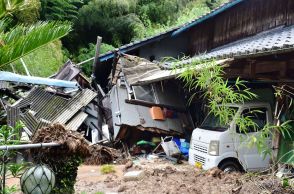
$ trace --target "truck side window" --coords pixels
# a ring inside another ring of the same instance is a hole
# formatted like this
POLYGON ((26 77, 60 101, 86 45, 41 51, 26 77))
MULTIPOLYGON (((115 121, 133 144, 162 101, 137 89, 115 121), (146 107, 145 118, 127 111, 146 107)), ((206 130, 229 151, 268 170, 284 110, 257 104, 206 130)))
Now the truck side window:
MULTIPOLYGON (((249 133, 256 132, 263 129, 267 122, 267 116, 266 118, 267 113, 267 109, 265 108, 253 108, 249 109, 245 109, 241 114, 241 116, 245 117, 249 117, 255 124, 256 122, 256 127, 248 127, 246 132, 249 133)), ((244 131, 240 131, 239 126, 236 126, 236 132, 239 133, 244 133, 244 131)))

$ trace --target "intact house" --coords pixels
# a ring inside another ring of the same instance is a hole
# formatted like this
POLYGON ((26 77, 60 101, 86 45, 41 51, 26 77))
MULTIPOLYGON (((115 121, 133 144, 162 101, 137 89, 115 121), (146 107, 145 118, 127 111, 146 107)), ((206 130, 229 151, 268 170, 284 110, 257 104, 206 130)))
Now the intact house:
MULTIPOLYGON (((126 84, 129 80, 128 75, 123 75, 124 70, 116 75, 117 62, 122 60, 120 55, 128 54, 144 58, 150 61, 160 61, 165 57, 181 58, 183 56, 188 56, 192 59, 185 60, 185 62, 195 59, 213 59, 217 60, 230 59, 229 65, 225 67, 225 75, 232 83, 238 77, 247 80, 248 87, 256 90, 261 99, 269 101, 274 109, 278 107, 280 121, 293 118, 293 107, 287 108, 290 102, 288 98, 275 98, 274 89, 281 91, 287 96, 293 97, 294 69, 294 0, 288 0, 237 0, 233 0, 198 18, 182 26, 172 29, 161 34, 125 45, 115 50, 99 56, 99 62, 95 65, 94 76, 103 89, 110 91, 111 105, 111 110, 122 110, 117 112, 112 112, 113 125, 115 137, 120 135, 116 127, 125 121, 133 126, 143 126, 143 128, 154 127, 167 130, 166 126, 168 122, 164 124, 160 122, 152 120, 154 125, 147 126, 148 120, 143 116, 155 105, 164 108, 171 106, 171 110, 185 109, 186 124, 182 124, 182 129, 174 123, 172 131, 179 132, 183 130, 183 126, 192 127, 199 122, 191 109, 187 104, 186 93, 179 91, 184 88, 173 77, 165 76, 157 82, 144 86, 135 86, 136 84, 126 84), (177 82, 175 89, 180 92, 173 92, 169 96, 169 87, 166 85, 166 98, 162 102, 160 95, 164 94, 159 90, 161 82, 169 82, 177 82), (120 109, 121 102, 130 107, 135 104, 135 108, 143 109, 135 112, 128 109, 120 109), (123 113, 128 117, 123 118, 123 113), (183 103, 177 103, 183 99, 183 103)), ((294 148, 292 137, 281 137, 282 140, 273 145, 275 150, 280 148, 281 154, 294 148)), ((200 110, 201 102, 196 103, 196 109, 200 110)), ((136 67, 133 74, 137 74, 140 68, 136 67)), ((150 66, 146 61, 145 68, 150 66)))

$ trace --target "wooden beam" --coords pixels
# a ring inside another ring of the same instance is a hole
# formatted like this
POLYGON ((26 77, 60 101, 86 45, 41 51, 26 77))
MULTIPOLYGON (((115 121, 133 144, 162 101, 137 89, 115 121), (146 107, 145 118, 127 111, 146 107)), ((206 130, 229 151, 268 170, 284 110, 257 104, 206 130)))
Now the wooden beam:
POLYGON ((95 68, 97 64, 99 61, 100 49, 102 41, 102 37, 98 36, 97 37, 96 47, 95 54, 93 64, 93 72, 95 72, 96 68, 95 68))
POLYGON ((125 102, 131 104, 143 106, 147 107, 158 106, 158 107, 171 109, 179 112, 186 112, 186 109, 181 108, 169 105, 159 104, 148 102, 140 100, 132 99, 131 100, 127 99, 126 98, 125 102))
POLYGON ((254 79, 256 74, 256 63, 255 65, 254 61, 250 61, 249 68, 249 73, 250 77, 254 79))

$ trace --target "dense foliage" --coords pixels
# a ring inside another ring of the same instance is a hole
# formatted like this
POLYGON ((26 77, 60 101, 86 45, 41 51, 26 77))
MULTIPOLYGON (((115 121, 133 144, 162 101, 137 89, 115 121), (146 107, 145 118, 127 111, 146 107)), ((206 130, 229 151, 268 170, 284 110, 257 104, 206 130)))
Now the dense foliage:
MULTIPOLYGON (((48 71, 44 73, 29 68, 33 75, 40 76, 47 76, 54 73, 62 64, 66 60, 63 50, 69 51, 65 54, 76 62, 80 62, 86 59, 86 57, 90 58, 94 56, 93 45, 96 41, 96 36, 101 36, 105 44, 110 45, 107 50, 112 49, 136 40, 156 34, 187 22, 200 16, 208 12, 228 0, 136 0, 36 0, 26 0, 24 4, 18 5, 24 0, 10 0, 8 1, 0 0, 0 7, 7 12, 11 20, 11 24, 15 25, 20 23, 25 25, 32 24, 39 20, 44 21, 67 21, 73 23, 73 30, 69 35, 62 39, 62 47, 57 47, 53 49, 51 54, 47 52, 48 47, 40 48, 40 52, 44 52, 43 56, 46 62, 48 71), (61 55, 62 60, 55 60, 53 56, 61 55)), ((43 60, 31 54, 26 59, 28 67, 35 66, 39 69, 43 68, 43 60)), ((90 62, 82 67, 87 75, 91 74, 90 62)), ((14 66, 18 73, 23 73, 21 63, 17 61, 14 66)))
POLYGON ((59 20, 64 21, 66 20, 71 21, 77 19, 78 11, 78 9, 82 6, 84 2, 81 0, 66 0, 68 1, 60 0, 41 0, 41 19, 44 20, 59 20))
POLYGON ((194 19, 203 14, 218 6, 222 3, 226 2, 226 0, 160 0, 162 1, 154 0, 92 0, 80 8, 78 18, 75 23, 75 31, 74 36, 79 37, 78 41, 75 45, 85 46, 90 42, 94 42, 97 35, 102 36, 104 41, 105 42, 116 47, 134 40, 153 35, 159 31, 157 30, 163 31, 175 25, 179 25, 194 19))

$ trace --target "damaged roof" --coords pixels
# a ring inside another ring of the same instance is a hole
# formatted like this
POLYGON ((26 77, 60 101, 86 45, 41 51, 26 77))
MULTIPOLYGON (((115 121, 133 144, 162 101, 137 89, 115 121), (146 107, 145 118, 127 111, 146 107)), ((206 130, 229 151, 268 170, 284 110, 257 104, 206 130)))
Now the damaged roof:
MULTIPOLYGON (((174 63, 170 63, 169 65, 165 64, 163 65, 154 63, 142 58, 135 56, 125 54, 120 57, 118 62, 119 64, 117 67, 122 69, 116 71, 118 72, 122 71, 125 77, 128 84, 132 86, 133 85, 143 85, 160 81, 175 78, 188 67, 183 66, 185 61, 176 64, 180 67, 176 69, 172 67, 174 63), (169 69, 163 68, 164 65, 169 67, 169 69)), ((195 71, 205 68, 211 67, 211 65, 222 65, 230 62, 232 59, 221 59, 223 60, 218 60, 213 63, 200 63, 194 67, 192 67, 195 71)), ((120 76, 117 72, 115 76, 120 76)), ((113 80, 118 80, 114 77, 113 80)), ((188 61, 191 62, 193 61, 188 61)))
POLYGON ((67 99, 49 92, 45 90, 38 87, 34 87, 26 97, 21 99, 11 106, 8 112, 10 112, 15 116, 11 116, 7 119, 12 123, 15 123, 19 113, 20 119, 25 125, 29 131, 26 132, 31 135, 38 129, 51 123, 57 123, 64 124, 66 128, 77 127, 72 129, 75 130, 80 126, 87 116, 87 114, 79 112, 81 109, 89 104, 97 95, 97 93, 92 91, 89 89, 83 89, 82 91, 78 91, 72 98, 67 99))

